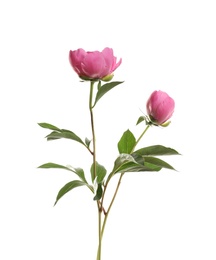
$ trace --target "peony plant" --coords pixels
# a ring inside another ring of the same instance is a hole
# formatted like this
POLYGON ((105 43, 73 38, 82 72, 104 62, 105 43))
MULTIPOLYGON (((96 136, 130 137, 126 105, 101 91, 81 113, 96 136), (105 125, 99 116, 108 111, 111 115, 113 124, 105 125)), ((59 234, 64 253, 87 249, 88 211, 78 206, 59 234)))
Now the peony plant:
POLYGON ((71 171, 77 178, 64 185, 59 191, 55 200, 55 204, 67 193, 77 187, 85 186, 90 190, 90 195, 97 205, 98 217, 98 242, 96 259, 101 260, 102 240, 107 220, 119 189, 121 181, 124 175, 129 172, 134 172, 159 171, 163 169, 175 170, 172 166, 160 158, 160 156, 175 155, 179 154, 176 150, 162 145, 155 145, 139 148, 137 147, 147 130, 153 126, 159 126, 164 127, 169 125, 169 121, 173 114, 175 106, 175 102, 167 93, 160 90, 156 90, 151 94, 146 103, 146 115, 138 118, 135 124, 145 123, 142 133, 137 137, 128 129, 122 134, 117 145, 119 154, 114 161, 112 171, 108 173, 105 167, 97 161, 96 146, 96 137, 94 117, 94 110, 99 100, 109 91, 115 87, 123 83, 122 81, 112 81, 114 75, 114 71, 121 65, 122 59, 117 60, 111 48, 105 48, 102 52, 96 51, 87 52, 81 48, 69 52, 69 61, 73 69, 83 82, 89 82, 90 86, 89 91, 89 107, 92 136, 91 139, 85 138, 84 140, 72 131, 60 128, 48 123, 39 123, 40 126, 52 131, 46 137, 47 141, 56 140, 63 138, 70 139, 78 143, 88 150, 89 154, 92 158, 92 163, 89 168, 89 172, 85 173, 82 168, 75 168, 70 166, 66 166, 51 162, 43 164, 38 167, 43 169, 54 168, 71 171), (108 207, 104 207, 104 200, 111 181, 116 174, 119 174, 119 179, 108 207))

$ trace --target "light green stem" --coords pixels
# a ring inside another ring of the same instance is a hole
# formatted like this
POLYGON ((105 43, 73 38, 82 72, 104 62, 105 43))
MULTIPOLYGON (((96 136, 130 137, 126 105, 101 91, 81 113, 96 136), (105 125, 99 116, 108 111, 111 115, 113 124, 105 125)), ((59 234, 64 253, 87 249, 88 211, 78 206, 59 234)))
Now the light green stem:
POLYGON ((137 140, 131 152, 132 154, 134 150, 139 142, 146 132, 150 126, 149 124, 148 124, 140 136, 137 140))
MULTIPOLYGON (((93 91, 94 83, 96 82, 91 81, 90 86, 89 104, 90 115, 91 121, 92 136, 93 150, 92 154, 93 156, 93 163, 94 167, 93 172, 94 180, 96 176, 96 138, 94 124, 93 106, 92 103, 93 95, 93 91)), ((97 260, 101 260, 101 207, 99 202, 97 200, 98 216, 98 235, 99 243, 98 247, 97 260)))
POLYGON ((117 194, 118 192, 118 190, 120 186, 121 180, 124 174, 125 173, 121 173, 120 176, 116 189, 114 193, 114 195, 112 199, 108 209, 104 218, 104 219, 101 231, 101 239, 102 239, 106 223, 109 213, 114 202, 117 194))
POLYGON ((90 89, 89 102, 89 106, 91 121, 92 134, 93 150, 93 156, 94 172, 93 170, 94 174, 94 179, 96 176, 96 140, 95 135, 94 122, 93 109, 92 105, 93 91, 94 83, 95 82, 91 81, 90 89))
POLYGON ((97 260, 101 260, 101 249, 102 239, 101 224, 101 213, 102 213, 99 206, 98 207, 98 233, 99 231, 98 235, 99 241, 97 255, 97 260))
MULTIPOLYGON (((107 189, 108 184, 111 178, 108 179, 105 185, 104 192, 101 201, 99 215, 99 236, 99 244, 98 249, 97 260, 101 260, 101 248, 102 240, 104 232, 104 231, 110 211, 114 202, 118 192, 124 172, 120 174, 120 177, 115 190, 114 194, 110 203, 108 209, 105 213, 105 215, 102 226, 101 225, 101 213, 102 213, 104 197, 107 189)), ((147 125, 146 127, 140 136, 137 140, 131 152, 132 154, 135 149, 137 145, 146 132, 150 126, 151 125, 147 125)))

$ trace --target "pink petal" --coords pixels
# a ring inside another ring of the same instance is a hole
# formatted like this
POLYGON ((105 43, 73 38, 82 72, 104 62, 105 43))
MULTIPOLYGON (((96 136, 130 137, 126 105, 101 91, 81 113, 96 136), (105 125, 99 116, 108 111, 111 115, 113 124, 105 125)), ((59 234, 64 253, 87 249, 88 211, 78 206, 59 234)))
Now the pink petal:
POLYGON ((103 71, 105 64, 104 58, 103 57, 99 51, 96 51, 92 52, 88 52, 86 56, 81 65, 82 65, 82 69, 85 74, 85 76, 87 76, 91 78, 101 78, 101 74, 103 77, 103 71))
POLYGON ((78 74, 78 75, 82 75, 83 73, 82 69, 81 64, 87 54, 84 50, 80 48, 80 49, 74 51, 70 51, 69 54, 69 59, 70 63, 73 68, 78 74))

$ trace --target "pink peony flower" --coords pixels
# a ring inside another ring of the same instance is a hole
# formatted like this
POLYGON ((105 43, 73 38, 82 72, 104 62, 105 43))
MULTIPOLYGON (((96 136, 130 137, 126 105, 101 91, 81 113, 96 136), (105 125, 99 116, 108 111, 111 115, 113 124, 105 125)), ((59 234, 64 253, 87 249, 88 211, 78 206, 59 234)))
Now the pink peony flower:
POLYGON ((158 125, 161 125, 167 121, 172 115, 174 111, 175 103, 173 99, 166 93, 162 91, 158 90, 160 91, 154 91, 149 98, 146 105, 147 112, 151 120, 158 125))
POLYGON ((117 64, 116 59, 116 58, 113 54, 113 50, 110 48, 106 48, 101 52, 97 51, 87 52, 84 50, 80 48, 80 49, 72 51, 70 49, 69 56, 69 60, 72 67, 78 75, 80 77, 83 79, 88 80, 100 80, 105 78, 105 81, 108 77, 108 80, 112 78, 112 73, 118 68, 122 61, 122 59, 119 60, 117 64))

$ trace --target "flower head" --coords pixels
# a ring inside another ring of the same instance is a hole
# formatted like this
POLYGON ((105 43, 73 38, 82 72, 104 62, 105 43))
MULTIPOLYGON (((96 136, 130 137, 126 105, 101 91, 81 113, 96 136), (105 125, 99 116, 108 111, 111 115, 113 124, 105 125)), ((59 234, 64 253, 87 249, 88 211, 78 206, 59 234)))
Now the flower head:
POLYGON ((160 91, 154 91, 149 98, 146 105, 147 112, 151 120, 154 124, 161 125, 165 123, 172 115, 174 111, 175 103, 173 99, 165 92, 158 90, 160 91))
POLYGON ((87 52, 81 48, 77 50, 71 51, 70 49, 69 56, 69 60, 72 67, 79 77, 85 80, 101 80, 105 79, 106 82, 108 78, 109 79, 112 79, 112 74, 120 65, 122 61, 122 59, 120 59, 117 63, 117 58, 113 55, 113 51, 112 49, 107 47, 108 48, 104 48, 102 52, 97 51, 87 52))

